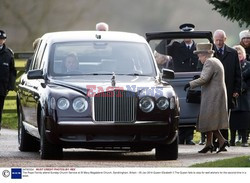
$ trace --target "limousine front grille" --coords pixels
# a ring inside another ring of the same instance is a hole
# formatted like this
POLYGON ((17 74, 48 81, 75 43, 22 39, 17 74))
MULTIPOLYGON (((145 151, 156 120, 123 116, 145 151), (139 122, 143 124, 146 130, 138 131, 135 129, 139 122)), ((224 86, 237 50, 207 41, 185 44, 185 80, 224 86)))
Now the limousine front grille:
POLYGON ((136 120, 136 97, 134 93, 129 91, 117 90, 113 90, 115 91, 109 91, 96 94, 94 98, 94 111, 95 121, 104 121, 123 122, 132 122, 136 120))

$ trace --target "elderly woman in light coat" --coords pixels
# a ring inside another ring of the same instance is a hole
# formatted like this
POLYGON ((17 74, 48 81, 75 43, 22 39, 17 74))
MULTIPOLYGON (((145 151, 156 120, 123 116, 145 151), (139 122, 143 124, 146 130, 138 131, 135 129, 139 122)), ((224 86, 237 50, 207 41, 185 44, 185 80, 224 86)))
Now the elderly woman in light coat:
POLYGON ((213 144, 212 139, 213 135, 218 138, 219 142, 219 149, 217 153, 222 151, 226 146, 229 146, 229 142, 224 139, 219 130, 224 129, 228 129, 229 125, 228 113, 227 102, 227 95, 225 83, 224 78, 224 69, 222 63, 216 58, 212 57, 214 52, 212 49, 212 43, 201 43, 197 45, 197 50, 193 53, 198 54, 199 59, 203 65, 203 67, 200 78, 196 79, 185 85, 184 90, 186 90, 189 86, 191 89, 196 87, 201 86, 201 99, 200 112, 197 127, 198 131, 206 133, 207 137, 207 141, 205 147, 198 153, 205 153, 209 151, 212 152, 213 150, 213 144))

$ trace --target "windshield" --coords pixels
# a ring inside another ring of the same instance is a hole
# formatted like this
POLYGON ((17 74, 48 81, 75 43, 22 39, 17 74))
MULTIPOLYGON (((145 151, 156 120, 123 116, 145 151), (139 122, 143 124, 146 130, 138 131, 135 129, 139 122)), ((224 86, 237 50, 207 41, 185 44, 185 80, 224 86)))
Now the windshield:
POLYGON ((49 70, 51 76, 62 76, 85 75, 110 75, 114 73, 117 75, 138 75, 155 76, 156 74, 154 63, 153 59, 150 53, 149 49, 146 44, 142 43, 126 42, 104 42, 95 41, 91 42, 77 42, 57 43, 53 45, 52 51, 50 55, 49 70))

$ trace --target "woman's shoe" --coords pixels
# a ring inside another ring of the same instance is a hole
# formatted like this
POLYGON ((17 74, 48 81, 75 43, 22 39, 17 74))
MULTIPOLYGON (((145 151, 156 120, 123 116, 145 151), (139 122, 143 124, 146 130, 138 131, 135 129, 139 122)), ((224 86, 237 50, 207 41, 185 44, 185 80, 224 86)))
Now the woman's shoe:
POLYGON ((199 153, 207 153, 209 150, 212 154, 214 147, 211 145, 207 146, 206 146, 201 150, 197 152, 199 153))
POLYGON ((227 150, 225 148, 226 146, 230 147, 228 140, 227 142, 226 140, 216 153, 218 153, 222 151, 223 151, 227 150))

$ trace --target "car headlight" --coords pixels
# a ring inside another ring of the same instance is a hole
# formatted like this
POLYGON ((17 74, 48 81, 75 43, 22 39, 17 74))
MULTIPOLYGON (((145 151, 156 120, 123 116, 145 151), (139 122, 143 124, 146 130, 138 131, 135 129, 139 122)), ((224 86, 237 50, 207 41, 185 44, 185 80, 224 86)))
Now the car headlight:
POLYGON ((140 109, 144 112, 147 113, 151 112, 154 108, 154 100, 153 102, 152 98, 148 97, 144 97, 140 100, 139 105, 140 109))
POLYGON ((170 109, 174 109, 175 107, 175 103, 176 105, 175 100, 175 99, 176 98, 172 97, 170 99, 170 109))
POLYGON ((62 110, 67 110, 69 107, 70 103, 68 99, 64 98, 59 98, 57 102, 57 107, 62 110))
POLYGON ((74 99, 73 104, 73 108, 76 112, 81 113, 86 111, 88 107, 88 103, 85 98, 82 97, 78 97, 74 99))
POLYGON ((162 110, 166 110, 169 106, 169 100, 167 98, 163 97, 162 97, 158 99, 157 104, 156 104, 159 109, 162 110))

